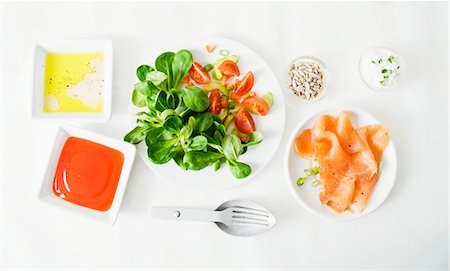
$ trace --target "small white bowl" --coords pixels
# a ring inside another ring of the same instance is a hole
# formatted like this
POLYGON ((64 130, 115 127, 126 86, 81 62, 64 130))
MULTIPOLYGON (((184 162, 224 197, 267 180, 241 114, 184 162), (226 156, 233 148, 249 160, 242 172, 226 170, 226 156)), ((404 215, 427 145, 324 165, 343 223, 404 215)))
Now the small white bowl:
POLYGON ((317 58, 310 56, 303 56, 296 58, 291 62, 287 68, 286 75, 287 93, 287 99, 295 108, 299 104, 312 103, 316 102, 321 99, 325 96, 328 90, 330 82, 331 75, 328 68, 322 61, 317 58), (302 97, 295 95, 289 86, 290 82, 288 74, 294 64, 299 62, 312 62, 316 64, 321 68, 323 75, 323 82, 322 91, 316 97, 309 100, 303 99, 302 97))
POLYGON ((378 91, 382 91, 387 90, 387 91, 395 89, 398 85, 402 82, 406 72, 406 65, 404 59, 397 52, 390 48, 384 47, 374 47, 366 50, 362 55, 359 62, 359 71, 362 81, 372 90, 378 91), (401 68, 401 72, 398 77, 396 82, 389 86, 379 85, 372 81, 368 72, 368 65, 374 65, 368 62, 372 60, 368 57, 372 53, 391 55, 394 55, 397 60, 398 64, 401 68))
POLYGON ((134 161, 136 149, 134 145, 126 142, 101 135, 82 129, 66 125, 60 128, 54 141, 55 142, 41 186, 38 198, 42 201, 49 204, 61 207, 70 211, 83 215, 88 216, 101 221, 113 224, 115 223, 131 170, 134 161), (71 203, 58 197, 53 193, 52 188, 55 173, 59 160, 61 152, 66 141, 70 136, 86 139, 104 145, 122 152, 124 156, 124 161, 113 201, 110 208, 106 211, 99 211, 71 203))
POLYGON ((36 42, 33 48, 34 54, 33 64, 32 91, 32 114, 34 118, 45 119, 51 119, 64 120, 72 122, 105 122, 109 120, 111 115, 112 89, 112 77, 113 55, 112 41, 103 39, 77 39, 75 40, 49 40, 36 42), (101 112, 43 112, 44 86, 45 62, 47 53, 89 53, 92 52, 103 52, 104 74, 103 109, 101 112))

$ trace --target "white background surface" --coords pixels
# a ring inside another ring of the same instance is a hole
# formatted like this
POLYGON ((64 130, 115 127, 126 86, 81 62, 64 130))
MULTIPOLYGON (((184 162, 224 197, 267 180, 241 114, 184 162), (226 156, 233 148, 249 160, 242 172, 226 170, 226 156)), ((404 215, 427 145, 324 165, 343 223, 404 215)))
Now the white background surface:
POLYGON ((4 3, 2 14, 2 164, 2 266, 6 268, 194 268, 286 268, 407 268, 447 269, 448 217, 448 128, 447 3, 129 3, 4 3), (286 64, 299 55, 314 55, 327 64, 334 78, 328 95, 318 103, 289 108, 283 143, 304 113, 338 105, 354 105, 365 109, 389 127, 397 149, 398 159, 398 178, 391 194, 380 208, 364 219, 346 223, 323 221, 307 213, 294 199, 287 186, 282 165, 285 142, 281 145, 270 166, 252 181, 235 189, 217 193, 194 192, 176 187, 157 177, 137 158, 117 223, 111 226, 74 215, 37 201, 37 193, 57 124, 49 122, 42 123, 31 119, 30 67, 32 42, 36 39, 59 37, 73 37, 111 38, 114 44, 113 114, 110 122, 83 126, 120 139, 127 131, 127 108, 136 68, 177 37, 188 37, 197 34, 209 34, 222 36, 242 42, 264 58, 275 73, 280 83, 284 84, 286 64), (277 216, 278 224, 271 232, 252 238, 237 238, 222 233, 214 224, 183 223, 153 220, 149 214, 152 205, 177 205, 212 209, 228 199, 249 199, 267 207, 277 216), (403 84, 394 92, 376 93, 368 89, 358 77, 358 60, 364 50, 372 46, 388 46, 398 51, 406 61, 407 73, 403 84))

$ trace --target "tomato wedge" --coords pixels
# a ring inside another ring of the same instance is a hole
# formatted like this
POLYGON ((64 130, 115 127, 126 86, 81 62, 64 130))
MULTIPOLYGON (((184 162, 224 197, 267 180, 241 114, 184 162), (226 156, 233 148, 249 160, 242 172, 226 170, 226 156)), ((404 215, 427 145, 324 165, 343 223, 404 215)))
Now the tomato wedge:
POLYGON ((235 122, 236 128, 241 132, 246 134, 250 134, 257 130, 256 129, 253 118, 247 110, 243 108, 241 108, 236 112, 234 120, 235 122))
POLYGON ((209 53, 210 53, 214 50, 215 46, 210 44, 206 44, 205 47, 206 51, 209 53))
POLYGON ((228 108, 228 99, 222 99, 220 105, 221 103, 221 108, 228 108))
POLYGON ((199 63, 195 62, 193 62, 192 66, 189 72, 190 77, 197 83, 200 84, 205 84, 209 82, 210 80, 210 76, 199 63))
POLYGON ((237 104, 239 104, 240 103, 239 98, 240 98, 234 91, 230 93, 230 99, 236 103, 237 104))
POLYGON ((218 66, 218 70, 222 73, 220 74, 227 76, 227 77, 238 76, 240 75, 240 73, 239 69, 235 63, 236 62, 234 62, 230 60, 225 60, 218 66))
POLYGON ((235 87, 236 85, 235 92, 238 96, 241 96, 247 93, 252 89, 254 82, 254 77, 252 72, 248 72, 241 80, 236 80, 235 87))
POLYGON ((269 110, 269 107, 265 101, 261 98, 257 96, 248 96, 240 103, 244 106, 247 107, 250 111, 263 116, 267 115, 269 110))
POLYGON ((182 78, 182 82, 187 84, 190 83, 190 79, 189 75, 186 75, 186 76, 182 78))
POLYGON ((219 115, 221 111, 222 107, 221 106, 221 94, 219 90, 218 89, 214 89, 209 96, 210 102, 209 110, 208 111, 213 113, 214 114, 219 115))

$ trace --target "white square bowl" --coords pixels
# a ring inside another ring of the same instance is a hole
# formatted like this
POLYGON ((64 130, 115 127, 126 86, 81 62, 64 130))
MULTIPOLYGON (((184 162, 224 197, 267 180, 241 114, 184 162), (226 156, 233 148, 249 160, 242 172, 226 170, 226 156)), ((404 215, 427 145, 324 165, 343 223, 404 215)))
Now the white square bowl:
POLYGON ((88 216, 101 221, 114 224, 116 220, 132 167, 134 161, 136 149, 134 145, 120 140, 115 139, 71 126, 65 125, 60 128, 54 141, 54 146, 48 164, 41 186, 39 194, 39 200, 52 205, 58 206, 73 212, 83 215, 88 216), (106 211, 99 211, 71 203, 58 197, 53 193, 52 188, 55 173, 59 160, 61 152, 66 141, 70 136, 86 139, 104 145, 122 152, 124 156, 124 160, 122 168, 114 198, 110 208, 106 211))
POLYGON ((34 118, 45 119, 51 119, 64 120, 72 122, 105 122, 109 120, 111 115, 112 91, 112 78, 113 54, 112 41, 104 39, 77 39, 73 40, 54 40, 40 41, 35 43, 34 48, 32 87, 32 113, 34 118), (43 112, 44 85, 45 61, 47 53, 88 53, 91 52, 103 52, 104 72, 103 110, 100 112, 43 112))

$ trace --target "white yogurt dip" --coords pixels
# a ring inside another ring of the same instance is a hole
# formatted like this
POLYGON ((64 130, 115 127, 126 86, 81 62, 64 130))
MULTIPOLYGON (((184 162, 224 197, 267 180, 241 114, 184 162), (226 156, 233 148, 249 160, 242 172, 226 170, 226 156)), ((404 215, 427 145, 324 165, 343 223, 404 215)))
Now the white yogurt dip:
POLYGON ((364 53, 360 61, 360 72, 363 79, 367 85, 373 89, 389 89, 396 85, 401 79, 404 73, 405 67, 404 62, 400 56, 388 48, 371 48, 364 53))

